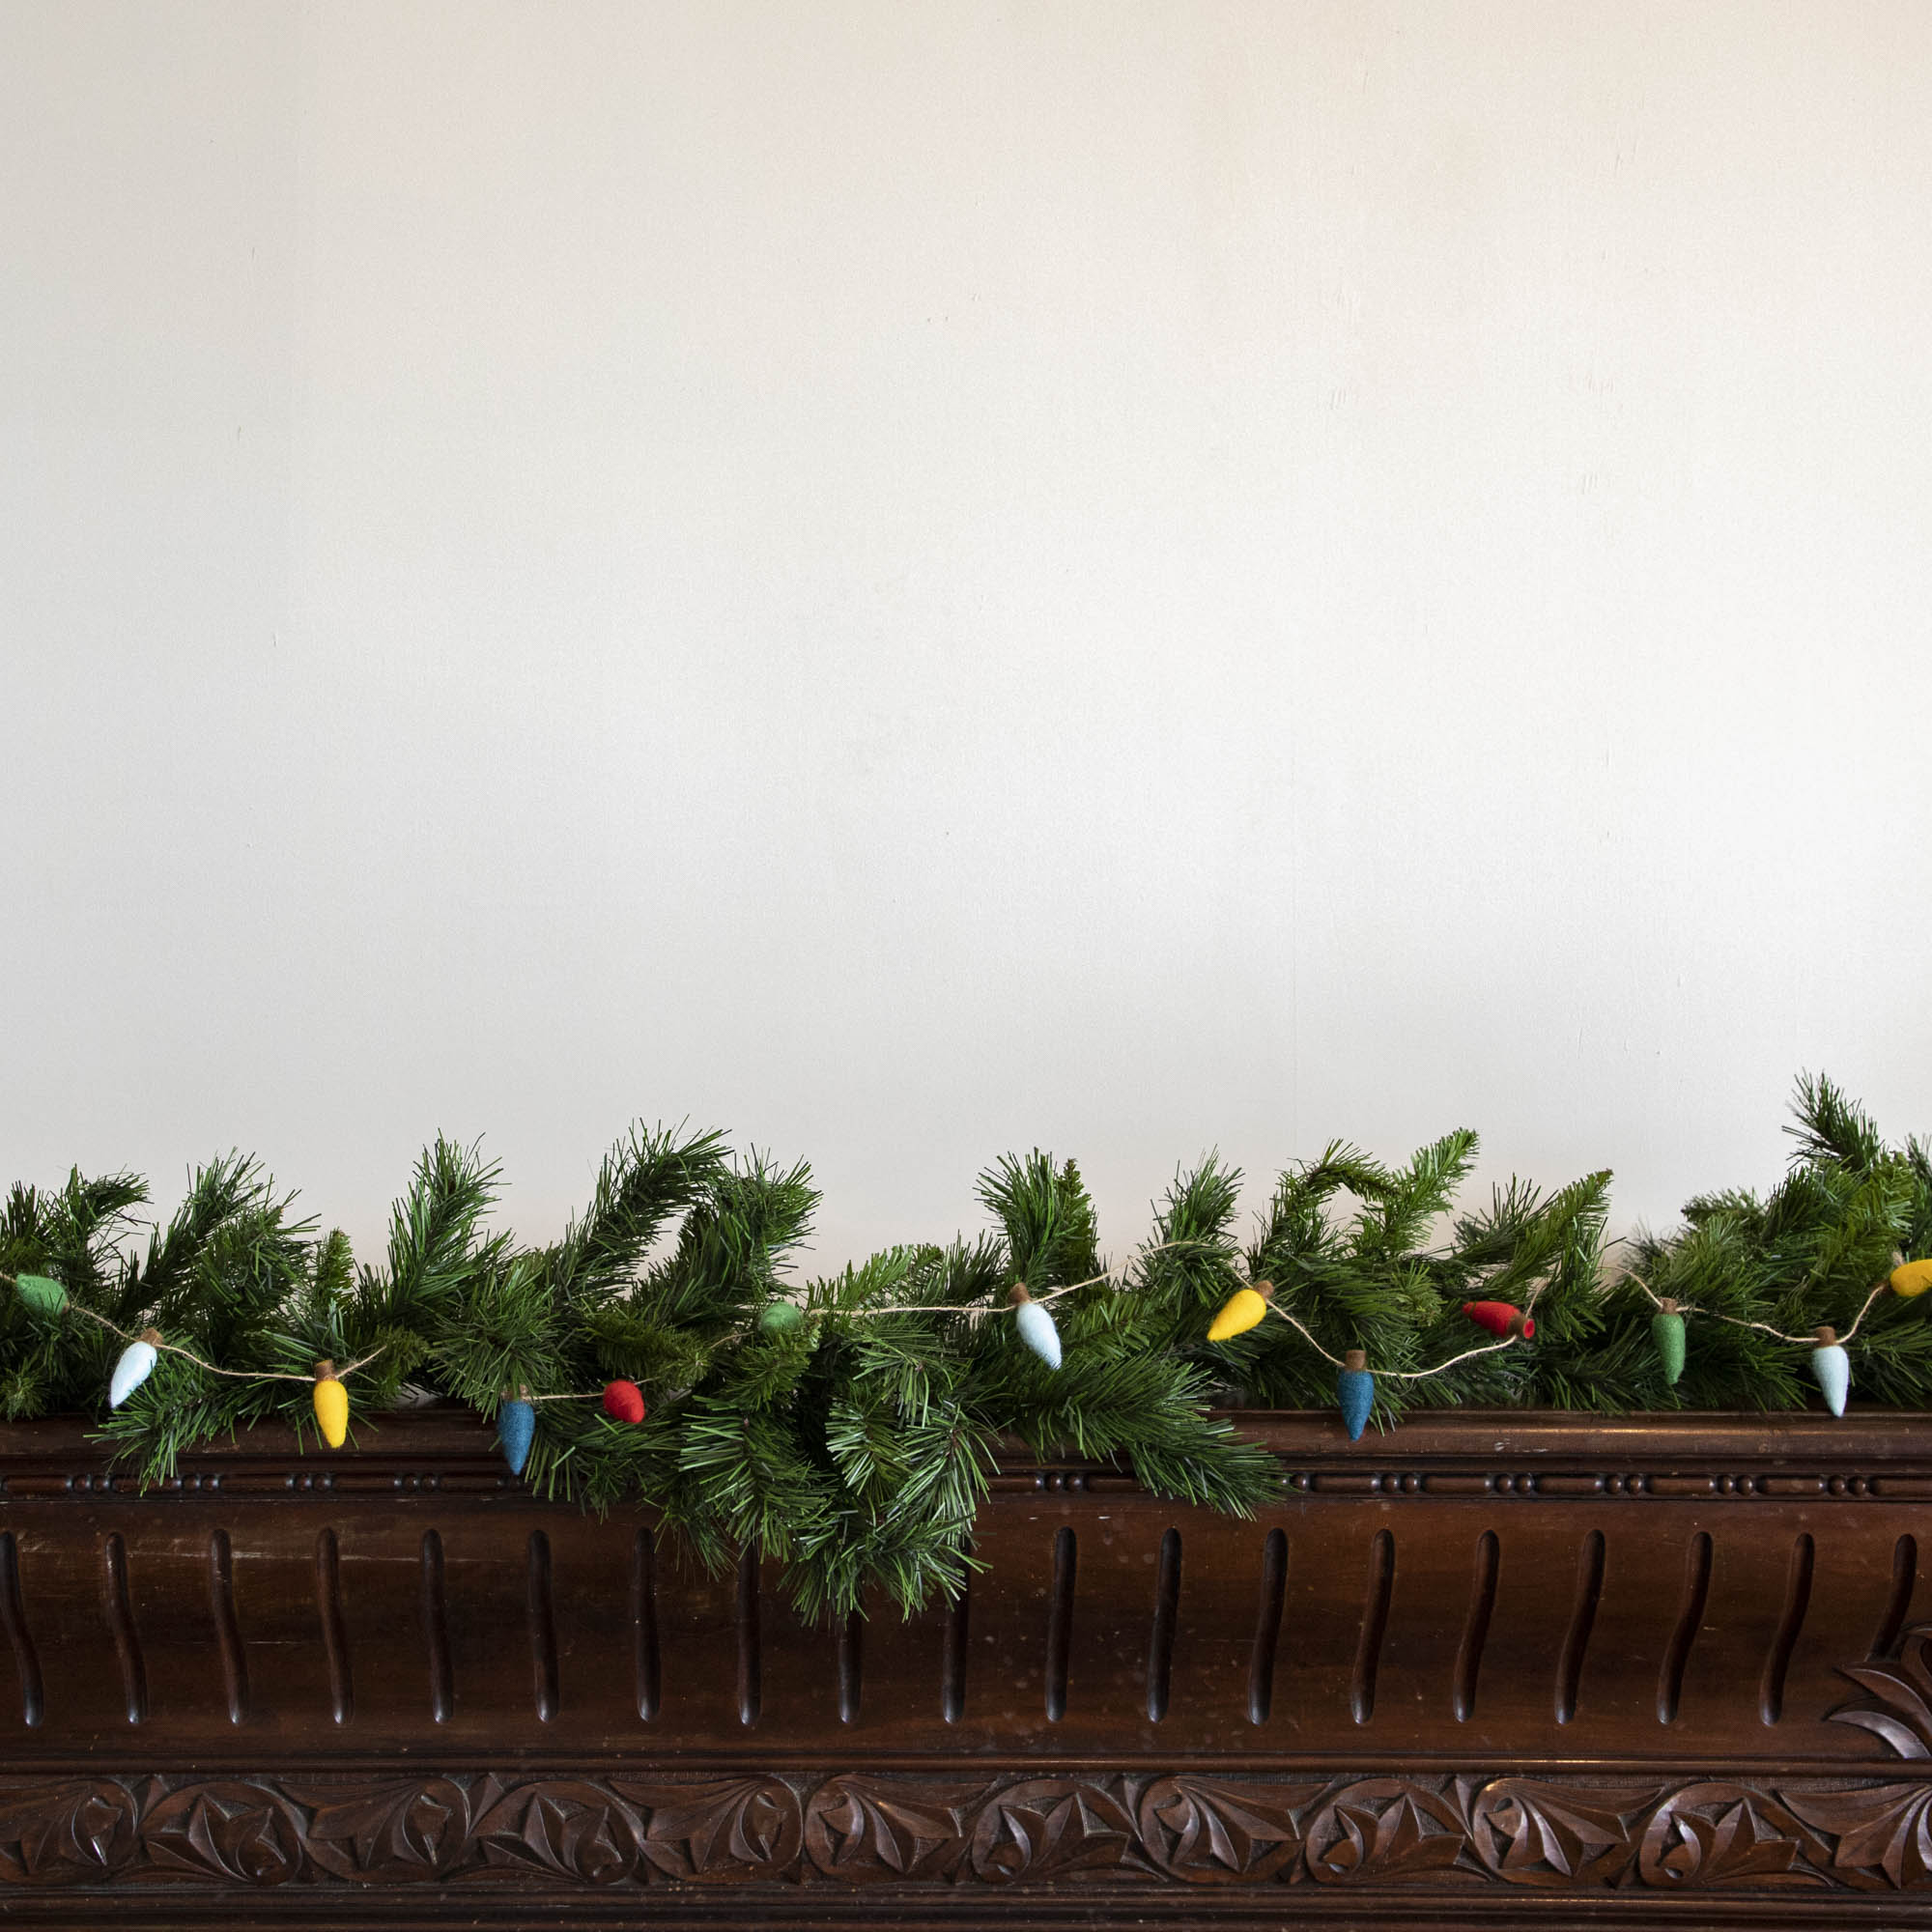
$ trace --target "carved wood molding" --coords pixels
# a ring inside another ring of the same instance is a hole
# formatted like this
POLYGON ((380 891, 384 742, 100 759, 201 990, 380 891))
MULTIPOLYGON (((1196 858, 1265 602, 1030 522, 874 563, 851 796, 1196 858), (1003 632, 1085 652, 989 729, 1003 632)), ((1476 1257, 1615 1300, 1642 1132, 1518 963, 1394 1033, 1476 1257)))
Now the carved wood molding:
MULTIPOLYGON (((1280 1478, 1283 1499, 1411 1500, 1492 1498, 1560 1503, 1635 1501, 1895 1503, 1932 1500, 1932 1468, 1872 1471, 1839 1468, 1753 1470, 1735 1468, 1430 1467, 1413 1465, 1380 1467, 1290 1467, 1280 1478)), ((147 1487, 132 1473, 85 1464, 0 1469, 0 1498, 18 1503, 99 1502, 105 1498, 148 1502, 232 1500, 339 1503, 374 1500, 457 1502, 510 1496, 526 1503, 534 1499, 503 1467, 452 1463, 440 1467, 399 1467, 370 1452, 349 1466, 326 1467, 321 1456, 231 1468, 192 1468, 147 1487)), ((1046 1493, 1105 1498, 1143 1493, 1133 1478, 1111 1469, 1079 1466, 1023 1467, 1008 1464, 990 1482, 993 1494, 1046 1493)))
POLYGON ((1240 1778, 1190 1775, 1012 1776, 968 1780, 886 1773, 739 1776, 413 1775, 389 1777, 153 1776, 0 1779, 0 1885, 13 1889, 434 1888, 775 1885, 952 1889, 992 1887, 1417 1888, 1445 1894, 1521 1889, 1548 1895, 1887 1893, 1932 1888, 1932 1780, 1528 1778, 1472 1772, 1462 1776, 1240 1778))
MULTIPOLYGON (((1912 1501, 1932 1499, 1932 1418, 1898 1411, 1856 1411, 1842 1420, 1808 1412, 1760 1416, 1691 1413, 1612 1418, 1547 1411, 1462 1411, 1409 1416, 1395 1432, 1350 1443, 1332 1413, 1236 1410, 1228 1419, 1284 1459, 1284 1498, 1510 1497, 1529 1501, 1912 1501)), ((354 1449, 301 1454, 291 1431, 268 1425, 185 1457, 179 1476, 144 1492, 131 1474, 111 1472, 96 1428, 77 1416, 0 1426, 0 1495, 14 1501, 129 1499, 479 1500, 528 1493, 505 1471, 489 1425, 468 1410, 446 1406, 361 1420, 354 1449)), ((1130 1494, 1137 1486, 1120 1471, 1068 1459, 1043 1466, 1012 1444, 993 1481, 996 1493, 1130 1494)))

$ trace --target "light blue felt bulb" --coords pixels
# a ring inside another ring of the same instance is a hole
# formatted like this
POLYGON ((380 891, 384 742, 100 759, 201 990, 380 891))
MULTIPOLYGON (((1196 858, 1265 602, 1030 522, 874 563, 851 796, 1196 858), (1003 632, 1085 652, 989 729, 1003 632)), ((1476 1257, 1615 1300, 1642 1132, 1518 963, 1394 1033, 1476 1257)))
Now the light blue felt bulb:
POLYGON ((534 1406, 526 1400, 513 1399, 504 1402, 499 1411, 497 1429, 500 1442, 513 1474, 521 1475, 532 1446, 535 1424, 534 1406))
POLYGON ((112 1372, 109 1389, 109 1406, 117 1409, 147 1378, 156 1364, 158 1357, 154 1342, 159 1339, 157 1331, 149 1330, 123 1350, 112 1372))
POLYGON ((1346 1364, 1337 1374, 1337 1395, 1343 1417, 1351 1441, 1360 1439, 1373 1408, 1375 1386, 1373 1375, 1366 1370, 1364 1350, 1350 1350, 1346 1353, 1346 1364))
POLYGON ((1817 1332, 1819 1346, 1814 1349, 1810 1356, 1812 1371, 1833 1416, 1843 1416, 1849 1391, 1850 1381, 1849 1358, 1843 1347, 1836 1342, 1834 1331, 1829 1327, 1821 1327, 1817 1332))
POLYGON ((1015 1284, 1010 1292, 1018 1331, 1024 1344, 1052 1369, 1058 1370, 1062 1363, 1062 1348, 1055 1324, 1046 1309, 1031 1299, 1023 1284, 1015 1284))

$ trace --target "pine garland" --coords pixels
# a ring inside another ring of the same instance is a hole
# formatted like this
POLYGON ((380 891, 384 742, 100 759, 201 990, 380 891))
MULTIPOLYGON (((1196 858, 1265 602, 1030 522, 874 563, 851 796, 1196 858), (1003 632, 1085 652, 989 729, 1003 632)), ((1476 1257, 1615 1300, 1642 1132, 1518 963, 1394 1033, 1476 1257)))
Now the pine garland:
POLYGON ((0 1410, 11 1420, 77 1409, 99 1417, 116 1454, 148 1481, 171 1475, 183 1453, 262 1420, 314 1431, 310 1378, 318 1359, 354 1363, 353 1424, 427 1393, 494 1416, 522 1390, 537 1405, 526 1481, 597 1508, 649 1504, 700 1562, 721 1567, 750 1545, 778 1560, 802 1613, 844 1614, 873 1593, 909 1610, 964 1580, 974 1520, 1003 1438, 1119 1463, 1159 1494, 1245 1515, 1279 1492, 1275 1463, 1212 1407, 1334 1406, 1337 1359, 1362 1350, 1382 1427, 1411 1405, 1527 1405, 1591 1410, 1799 1407, 1814 1396, 1801 1338, 1822 1323, 1846 1331, 1855 1392, 1868 1403, 1932 1406, 1932 1296, 1871 1295, 1900 1258, 1932 1255, 1932 1158, 1918 1140, 1897 1149, 1828 1080, 1799 1083, 1792 1166, 1772 1191, 1697 1197, 1678 1231, 1605 1247, 1609 1174, 1591 1174, 1550 1194, 1514 1179, 1482 1208, 1455 1208, 1478 1144, 1459 1130, 1392 1168, 1341 1142, 1281 1177, 1249 1244, 1236 1231, 1240 1175, 1211 1155, 1174 1179, 1144 1243, 1118 1271, 1105 1266, 1092 1201, 1076 1167, 1039 1152, 999 1160, 978 1182, 991 1229, 971 1241, 898 1247, 802 1286, 788 1272, 819 1201, 807 1167, 733 1157, 719 1134, 637 1129, 610 1151, 588 1207, 554 1244, 531 1248, 488 1225, 500 1179, 477 1149, 440 1140, 423 1153, 393 1215, 383 1262, 357 1265, 341 1232, 321 1233, 251 1160, 232 1154, 200 1169, 171 1219, 137 1238, 146 1184, 128 1174, 13 1188, 0 1218, 0 1410), (1535 1343, 1474 1352, 1462 1304, 1474 1298, 1535 1307, 1535 1343), (150 1376, 117 1409, 103 1406, 121 1337, 152 1326, 167 1339, 150 1376), (1014 1282, 1049 1302, 1065 1347, 1056 1370, 1024 1346, 1007 1305, 1014 1282), (1208 1323, 1238 1287, 1271 1283, 1277 1320, 1210 1344, 1208 1323), (1668 1381, 1650 1325, 1664 1299, 1685 1308, 1690 1342, 1682 1379, 1668 1381), (614 1378, 637 1383, 649 1406, 641 1424, 615 1422, 585 1397, 614 1378), (50 1312, 9 1284, 40 1275, 60 1284, 69 1305, 50 1312))

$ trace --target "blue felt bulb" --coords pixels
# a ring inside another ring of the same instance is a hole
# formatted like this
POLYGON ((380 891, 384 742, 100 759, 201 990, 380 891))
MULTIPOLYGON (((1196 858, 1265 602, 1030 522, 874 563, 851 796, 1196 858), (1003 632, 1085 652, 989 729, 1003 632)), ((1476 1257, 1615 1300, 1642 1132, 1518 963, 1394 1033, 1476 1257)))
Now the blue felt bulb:
POLYGON ((504 1402, 499 1411, 497 1427, 499 1438, 512 1473, 521 1475, 532 1446, 535 1425, 534 1407, 527 1400, 512 1399, 504 1402))
POLYGON ((1360 1439, 1373 1408, 1375 1389, 1374 1376, 1363 1366, 1365 1358, 1361 1350, 1349 1350, 1347 1364, 1338 1372, 1337 1392, 1341 1411, 1351 1441, 1360 1439))

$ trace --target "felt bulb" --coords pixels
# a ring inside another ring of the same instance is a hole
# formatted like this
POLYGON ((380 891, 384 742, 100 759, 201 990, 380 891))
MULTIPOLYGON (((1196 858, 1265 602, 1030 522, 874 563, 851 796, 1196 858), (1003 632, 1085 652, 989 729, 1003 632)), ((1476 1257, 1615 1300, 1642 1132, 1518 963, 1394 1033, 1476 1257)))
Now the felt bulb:
POLYGON ((1843 1416, 1850 1386, 1850 1367, 1846 1350, 1836 1342, 1834 1330, 1829 1326, 1820 1326, 1816 1332, 1817 1345, 1812 1351, 1810 1359, 1813 1374, 1833 1415, 1843 1416))
POLYGON ((1651 1323, 1652 1334, 1667 1385, 1675 1386, 1684 1372, 1687 1356, 1685 1321, 1674 1301, 1666 1298, 1662 1303, 1651 1323))
POLYGON ((1023 1283, 1015 1283, 1009 1292, 1019 1334, 1024 1344, 1052 1369, 1058 1370, 1062 1362, 1062 1348, 1056 1327, 1048 1311, 1030 1297, 1023 1283))
POLYGON ((1889 1277, 1889 1285, 1893 1293, 1904 1298, 1915 1298, 1932 1288, 1932 1258, 1903 1263, 1892 1270, 1889 1277))
POLYGON ((803 1321, 803 1312, 796 1303, 783 1299, 777 1299, 767 1303, 758 1316, 759 1330, 767 1336, 779 1336, 796 1330, 803 1321))
POLYGON ((1477 1325, 1501 1338, 1519 1335, 1524 1340, 1533 1339, 1536 1329, 1535 1321, 1509 1303, 1484 1300, 1465 1302, 1463 1306, 1463 1313, 1477 1325))
POLYGON ((1351 1442, 1360 1439, 1373 1408, 1375 1386, 1373 1375, 1367 1371, 1365 1351, 1357 1349, 1345 1351, 1345 1366, 1338 1372, 1337 1382, 1338 1401, 1351 1442))
POLYGON ((1274 1291, 1272 1283, 1263 1282, 1253 1286, 1239 1288, 1217 1313, 1208 1331, 1208 1340, 1214 1343, 1227 1340, 1252 1329, 1264 1320, 1274 1291))
POLYGON ((603 1392, 603 1407, 607 1415, 617 1421, 628 1424, 639 1424, 645 1419, 647 1408, 640 1391, 633 1381, 618 1379, 607 1383, 603 1392))
POLYGON ((533 1442, 535 1424, 534 1406, 527 1399, 527 1390, 524 1388, 516 1398, 507 1399, 502 1403, 497 1419, 497 1434, 512 1474, 522 1475, 533 1442))
POLYGON ((109 1388, 109 1406, 117 1409, 151 1375, 158 1360, 157 1346, 162 1339, 159 1331, 151 1327, 122 1351, 112 1372, 109 1388))
POLYGON ((68 1296, 64 1286, 52 1277, 36 1274, 22 1274, 16 1277, 15 1286, 20 1298, 37 1311, 43 1314, 58 1314, 66 1307, 68 1296))
POLYGON ((349 1415, 349 1402, 346 1387, 335 1376, 333 1361, 325 1359, 316 1363, 313 1407, 320 1432, 328 1448, 342 1448, 346 1439, 349 1415))

